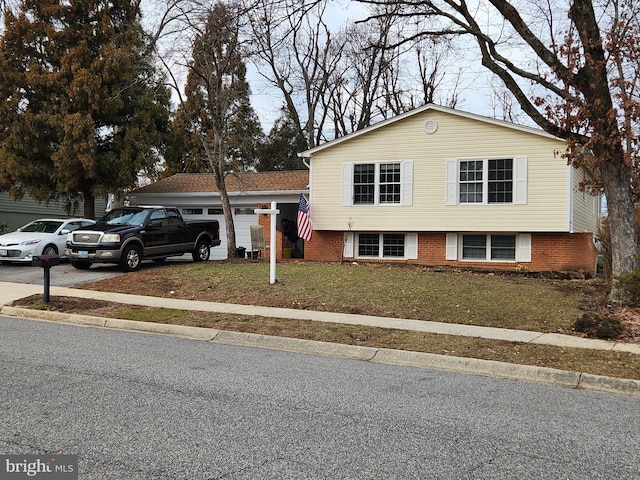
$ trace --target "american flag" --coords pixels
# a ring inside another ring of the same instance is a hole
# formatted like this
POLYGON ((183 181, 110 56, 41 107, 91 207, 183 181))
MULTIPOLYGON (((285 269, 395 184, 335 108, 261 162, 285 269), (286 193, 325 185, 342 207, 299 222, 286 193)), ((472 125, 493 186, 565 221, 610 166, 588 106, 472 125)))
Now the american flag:
POLYGON ((297 221, 298 236, 306 241, 310 241, 312 236, 312 228, 309 210, 309 205, 303 194, 301 192, 299 201, 297 221))

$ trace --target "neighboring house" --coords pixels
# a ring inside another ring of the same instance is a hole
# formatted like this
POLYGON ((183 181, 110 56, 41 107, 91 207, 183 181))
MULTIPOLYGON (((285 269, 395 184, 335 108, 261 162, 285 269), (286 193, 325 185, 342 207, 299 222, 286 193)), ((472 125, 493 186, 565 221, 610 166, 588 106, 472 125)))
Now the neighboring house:
POLYGON ((312 241, 305 244, 305 259, 323 261, 350 260, 385 260, 439 266, 444 265, 498 269, 561 270, 594 271, 596 254, 593 241, 600 217, 601 199, 579 191, 577 186, 585 177, 585 171, 568 166, 562 154, 566 149, 566 142, 539 130, 433 105, 428 105, 306 151, 300 154, 310 166, 310 207, 314 231, 312 241))
MULTIPOLYGON (((278 229, 283 218, 296 219, 300 193, 308 194, 309 171, 284 171, 282 172, 269 172, 229 174, 226 178, 226 186, 233 214, 236 238, 236 246, 248 250, 252 249, 250 231, 250 225, 264 225, 267 239, 269 232, 270 216, 254 213, 256 208, 268 208, 271 202, 275 201, 280 212, 277 216, 278 229)), ((174 175, 135 190, 129 193, 130 204, 152 204, 178 207, 186 220, 207 219, 217 219, 220 223, 221 246, 211 249, 211 259, 227 259, 227 244, 225 222, 219 193, 216 187, 213 174, 205 173, 187 173, 174 175)), ((281 259, 284 245, 282 233, 277 238, 278 255, 281 259)))
MULTIPOLYGON (((43 202, 38 202, 26 194, 20 201, 14 201, 8 192, 0 192, 0 225, 7 224, 7 231, 14 231, 32 221, 41 218, 53 218, 84 217, 83 206, 81 201, 77 210, 68 214, 64 206, 64 202, 51 202, 47 204, 43 202)), ((107 202, 106 198, 98 197, 95 201, 95 212, 97 217, 104 215, 107 202)))

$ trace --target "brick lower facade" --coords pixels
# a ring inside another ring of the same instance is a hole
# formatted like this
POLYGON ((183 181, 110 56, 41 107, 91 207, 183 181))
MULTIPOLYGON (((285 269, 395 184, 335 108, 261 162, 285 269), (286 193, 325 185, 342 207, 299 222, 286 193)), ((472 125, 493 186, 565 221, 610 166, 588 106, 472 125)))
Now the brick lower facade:
MULTIPOLYGON (((597 253, 593 243, 593 237, 591 233, 548 233, 532 234, 531 245, 531 262, 485 262, 455 261, 445 260, 446 250, 446 233, 418 233, 418 260, 383 260, 387 262, 412 263, 430 266, 446 266, 500 270, 512 270, 521 265, 531 271, 577 271, 594 272, 595 264, 597 253)), ((304 249, 304 256, 306 260, 315 261, 334 261, 351 260, 342 257, 344 244, 344 232, 313 231, 313 238, 311 242, 305 242, 304 249)))

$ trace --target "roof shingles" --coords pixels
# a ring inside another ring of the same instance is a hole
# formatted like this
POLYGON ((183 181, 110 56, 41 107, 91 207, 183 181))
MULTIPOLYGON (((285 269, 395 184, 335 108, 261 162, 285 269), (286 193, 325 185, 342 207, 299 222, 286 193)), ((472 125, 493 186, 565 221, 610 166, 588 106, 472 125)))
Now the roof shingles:
MULTIPOLYGON (((247 192, 308 190, 309 172, 305 170, 293 171, 245 173, 232 173, 227 176, 225 181, 228 192, 247 192)), ((182 173, 165 178, 146 186, 136 189, 132 194, 182 193, 201 192, 217 192, 213 173, 182 173)))

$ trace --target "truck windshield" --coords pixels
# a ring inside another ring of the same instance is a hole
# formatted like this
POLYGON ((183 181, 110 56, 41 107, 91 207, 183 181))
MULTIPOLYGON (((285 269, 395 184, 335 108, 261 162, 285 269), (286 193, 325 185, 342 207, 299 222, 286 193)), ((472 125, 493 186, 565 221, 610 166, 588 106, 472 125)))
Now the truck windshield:
POLYGON ((103 222, 112 225, 117 224, 139 226, 143 226, 148 215, 149 211, 136 209, 116 209, 105 215, 101 220, 103 222))

